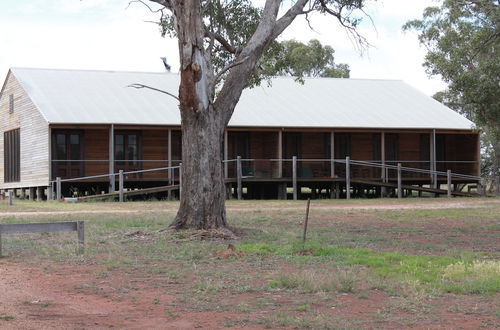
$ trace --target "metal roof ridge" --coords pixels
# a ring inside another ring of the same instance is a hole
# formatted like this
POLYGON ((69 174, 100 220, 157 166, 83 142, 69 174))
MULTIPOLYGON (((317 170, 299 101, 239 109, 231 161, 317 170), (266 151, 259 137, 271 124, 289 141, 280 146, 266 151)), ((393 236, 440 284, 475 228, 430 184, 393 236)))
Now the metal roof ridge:
MULTIPOLYGON (((48 68, 26 67, 11 67, 10 70, 40 70, 53 71, 86 72, 119 73, 126 73, 149 74, 158 74, 163 75, 167 74, 179 76, 179 72, 161 72, 139 71, 117 70, 91 69, 78 69, 56 68, 48 68)), ((347 80, 370 81, 393 81, 404 82, 404 79, 393 79, 365 78, 348 78, 326 77, 304 77, 301 79, 308 80, 347 80)), ((281 76, 272 76, 271 79, 295 79, 298 77, 292 76, 281 76)))
POLYGON ((10 70, 36 70, 43 71, 41 70, 48 71, 57 71, 80 72, 90 72, 113 73, 127 73, 146 74, 173 75, 177 76, 178 74, 179 73, 169 72, 156 72, 138 71, 116 70, 111 70, 89 69, 75 69, 53 68, 46 68, 24 67, 11 67, 10 70))
MULTIPOLYGON (((327 77, 304 77, 301 79, 308 80, 339 80, 345 81, 350 80, 375 81, 393 81, 404 82, 404 80, 400 79, 388 79, 368 78, 347 78, 327 77)), ((270 78, 273 79, 295 79, 298 77, 290 76, 274 76, 270 78)))

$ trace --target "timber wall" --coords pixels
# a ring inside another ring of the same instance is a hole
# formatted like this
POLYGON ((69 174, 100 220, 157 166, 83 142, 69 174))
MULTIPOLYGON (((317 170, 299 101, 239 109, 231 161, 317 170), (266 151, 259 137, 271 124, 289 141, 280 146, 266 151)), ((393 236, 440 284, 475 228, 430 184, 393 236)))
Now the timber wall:
POLYGON ((0 189, 27 187, 47 186, 49 181, 49 126, 29 97, 21 87, 14 75, 9 71, 0 101, 0 189), (4 183, 4 131, 20 128, 20 182, 4 183), (14 94, 14 109, 13 113, 9 113, 9 95, 14 94))

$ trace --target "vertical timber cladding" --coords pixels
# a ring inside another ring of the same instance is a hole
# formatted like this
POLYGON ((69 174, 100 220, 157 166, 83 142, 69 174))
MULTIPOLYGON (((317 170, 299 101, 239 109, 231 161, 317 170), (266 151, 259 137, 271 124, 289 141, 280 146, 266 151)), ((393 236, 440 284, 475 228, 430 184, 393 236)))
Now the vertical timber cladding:
MULTIPOLYGON (((374 152, 373 147, 373 140, 374 136, 373 133, 351 133, 350 137, 351 143, 353 147, 349 154, 352 160, 373 160, 374 152)), ((363 166, 355 165, 351 165, 351 178, 369 178, 373 176, 373 168, 363 166)))
MULTIPOLYGON (((148 169, 166 167, 168 164, 167 160, 168 158, 168 131, 164 129, 142 129, 143 148, 142 152, 144 161, 143 164, 143 169, 148 169)), ((166 171, 155 171, 153 172, 148 172, 142 174, 144 179, 167 181, 168 176, 166 171)))
POLYGON ((249 132, 249 157, 256 160, 253 165, 254 176, 262 178, 278 177, 278 162, 271 162, 270 159, 276 159, 278 155, 278 132, 260 131, 249 132))
POLYGON ((8 131, 4 132, 4 183, 15 182, 20 182, 20 129, 15 129, 8 131))
MULTIPOLYGON (((303 132, 301 136, 302 151, 300 157, 304 159, 326 159, 330 158, 330 133, 322 132, 303 132)), ((305 161, 300 161, 298 165, 299 169, 299 176, 307 178, 315 177, 316 178, 325 178, 330 176, 330 163, 327 161, 313 161, 309 162, 305 161)))

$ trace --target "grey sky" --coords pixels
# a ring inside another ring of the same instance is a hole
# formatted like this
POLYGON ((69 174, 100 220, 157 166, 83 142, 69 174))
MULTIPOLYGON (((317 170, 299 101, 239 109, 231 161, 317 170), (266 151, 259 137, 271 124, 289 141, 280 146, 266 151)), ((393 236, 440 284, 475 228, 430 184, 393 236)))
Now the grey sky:
MULTIPOLYGON (((4 78, 9 67, 32 67, 140 71, 163 71, 163 65, 159 58, 165 55, 175 72, 178 66, 177 44, 175 40, 161 38, 157 25, 145 22, 157 20, 158 15, 151 13, 143 6, 136 3, 129 6, 129 0, 0 0, 0 77, 4 78)), ((336 51, 336 62, 347 63, 351 66, 351 78, 401 79, 425 93, 431 95, 445 86, 439 79, 429 79, 421 65, 425 51, 419 46, 415 33, 403 33, 400 28, 407 20, 420 17, 424 8, 437 2, 432 0, 379 0, 366 7, 375 24, 375 29, 367 19, 359 30, 373 46, 362 57, 340 26, 329 18, 316 15, 312 18, 314 32, 309 28, 303 19, 298 20, 283 34, 282 39, 295 39, 307 41, 313 38, 319 39, 322 43, 331 45, 336 51)))

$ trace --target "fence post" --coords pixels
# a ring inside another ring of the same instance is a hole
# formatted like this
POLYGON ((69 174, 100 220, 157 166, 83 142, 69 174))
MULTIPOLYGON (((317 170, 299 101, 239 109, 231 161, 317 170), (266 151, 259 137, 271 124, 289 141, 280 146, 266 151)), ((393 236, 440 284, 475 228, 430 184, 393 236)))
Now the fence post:
POLYGON ((350 190, 351 186, 350 179, 350 158, 348 155, 346 158, 346 198, 349 199, 351 198, 350 190))
MULTIPOLYGON (((382 162, 382 168, 381 166, 382 176, 382 183, 386 183, 387 179, 387 174, 385 164, 385 162, 382 162)), ((386 187, 382 185, 380 190, 382 199, 383 198, 386 197, 386 187)))
POLYGON ((448 198, 452 197, 452 191, 451 184, 452 186, 451 179, 451 170, 448 169, 447 172, 447 196, 448 198))
POLYGON ((11 191, 7 191, 8 197, 8 203, 10 206, 13 205, 13 192, 11 191))
POLYGON ((84 229, 84 221, 77 221, 77 227, 78 245, 78 253, 81 254, 84 252, 84 242, 85 238, 84 229))
POLYGON ((62 178, 58 177, 56 179, 56 200, 59 201, 60 201, 62 196, 61 187, 61 179, 62 178))
POLYGON ((237 199, 240 200, 242 199, 242 173, 241 156, 237 156, 237 199))
POLYGON ((182 163, 183 162, 179 163, 179 201, 181 200, 182 196, 182 181, 183 183, 182 179, 183 173, 182 167, 182 163))
POLYGON ((119 202, 123 202, 124 200, 124 179, 123 170, 119 170, 119 202))
POLYGON ((297 157, 295 156, 293 156, 292 161, 292 177, 293 195, 293 200, 297 200, 298 193, 297 192, 297 157))
POLYGON ((398 199, 401 199, 402 197, 402 184, 401 167, 401 163, 398 163, 397 166, 397 175, 398 193, 398 199))

